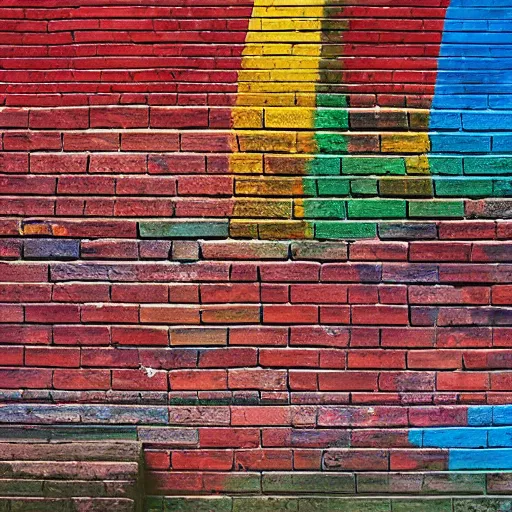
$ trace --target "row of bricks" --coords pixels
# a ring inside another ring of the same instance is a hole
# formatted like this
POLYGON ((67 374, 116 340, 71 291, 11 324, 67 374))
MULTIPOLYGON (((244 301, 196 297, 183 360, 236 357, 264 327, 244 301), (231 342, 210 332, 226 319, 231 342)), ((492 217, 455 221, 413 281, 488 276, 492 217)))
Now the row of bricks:
MULTIPOLYGON (((195 131, 191 130, 166 134, 162 143, 163 134, 158 132, 132 133, 133 149, 156 151, 164 150, 169 151, 178 151, 177 143, 179 138, 179 151, 205 153, 213 152, 231 153, 238 148, 241 153, 263 153, 268 152, 314 154, 318 152, 325 154, 383 154, 387 156, 395 154, 422 154, 430 151, 443 154, 488 153, 498 154, 507 152, 510 137, 505 134, 471 133, 465 132, 427 134, 407 131, 395 133, 370 134, 353 132, 322 132, 265 130, 213 131, 195 131)), ((2 136, 3 149, 7 151, 20 151, 61 150, 66 134, 56 131, 6 131, 2 136)), ((122 164, 136 157, 129 155, 117 155, 117 163, 122 164)), ((136 172, 147 173, 138 164, 136 172)), ((93 155, 98 160, 109 156, 93 155)), ((138 155, 138 157, 147 159, 147 155, 138 155)), ((110 135, 117 141, 117 134, 110 135)), ((73 151, 78 148, 72 143, 73 151)))
MULTIPOLYGON (((387 198, 350 199, 346 201, 338 199, 274 199, 244 196, 214 199, 198 195, 198 189, 208 185, 208 180, 184 177, 180 182, 180 190, 188 190, 180 196, 150 198, 146 197, 51 197, 3 196, 0 202, 0 216, 100 217, 107 218, 165 218, 174 217, 183 219, 198 218, 206 214, 212 219, 244 219, 231 233, 233 237, 252 238, 250 232, 257 224, 243 235, 243 225, 249 226, 250 219, 269 221, 273 219, 292 223, 305 218, 309 224, 304 224, 305 231, 313 233, 313 221, 318 220, 316 224, 317 237, 326 239, 359 238, 374 238, 377 233, 377 225, 363 223, 359 227, 351 221, 368 220, 423 220, 474 217, 475 206, 472 202, 461 200, 407 200, 387 198), (349 221, 337 226, 332 220, 349 221)), ((160 232, 162 238, 177 237, 169 228, 172 224, 165 222, 159 226, 153 222, 150 228, 142 228, 143 232, 156 235, 160 232)), ((175 184, 166 180, 149 178, 149 187, 157 187, 164 182, 159 191, 161 195, 170 193, 168 189, 175 184)), ((123 186, 132 188, 133 195, 139 188, 148 194, 148 185, 139 179, 135 180, 125 179, 123 186)), ((284 239, 289 237, 266 234, 263 229, 260 234, 261 239, 284 239)), ((198 236, 208 236, 207 231, 197 232, 198 236)), ((209 236, 223 238, 212 230, 209 236)), ((223 186, 225 182, 219 181, 216 186, 223 186)), ((187 236, 184 230, 180 228, 183 237, 187 236)), ((197 225, 197 221, 192 220, 191 225, 197 225)), ((352 183, 353 189, 360 186, 352 183)), ((473 183, 467 183, 468 190, 473 183)), ((227 229, 221 232, 227 236, 227 229)), ((274 230, 278 225, 270 226, 274 230)), ((217 223, 212 220, 212 227, 217 223)), ((473 191, 474 196, 480 195, 473 191)), ((257 229, 254 234, 257 239, 257 229)), ((186 230, 186 225, 181 223, 186 230)))
POLYGON ((2 387, 8 389, 28 388, 33 389, 98 390, 136 390, 155 391, 180 390, 230 390, 299 391, 338 391, 397 392, 472 392, 493 391, 508 392, 512 391, 512 379, 509 372, 393 372, 352 371, 306 372, 279 370, 255 369, 205 370, 172 370, 168 372, 163 370, 107 369, 52 369, 4 367, 0 369, 2 379, 2 387))
MULTIPOLYGON (((506 351, 497 349, 459 350, 444 350, 440 349, 404 351, 395 349, 381 350, 363 348, 356 350, 321 349, 273 348, 269 349, 243 348, 211 349, 203 348, 199 351, 194 349, 164 349, 77 347, 28 347, 1 345, 0 349, 1 359, 0 366, 24 366, 86 368, 133 368, 148 367, 164 369, 198 369, 223 368, 212 373, 207 371, 202 372, 206 381, 201 386, 208 386, 207 381, 219 383, 226 379, 226 368, 248 367, 285 368, 308 368, 366 370, 378 369, 383 370, 405 369, 416 370, 493 370, 510 368, 512 363, 506 351)), ((303 391, 310 391, 334 381, 339 374, 321 373, 303 370, 299 372, 289 371, 291 390, 296 391, 298 386, 303 386, 303 391)), ((352 372, 346 375, 354 379, 354 391, 365 390, 377 388, 378 372, 352 372)), ((416 383, 419 391, 426 391, 435 384, 433 374, 411 375, 410 381, 416 383)), ((268 373, 269 378, 280 376, 276 390, 282 390, 280 378, 286 379, 286 372, 268 373)), ((391 383, 390 374, 384 373, 380 381, 382 391, 396 391, 382 388, 383 382, 391 383)), ((461 376, 462 381, 472 377, 477 380, 484 375, 467 373, 461 376)), ((440 374, 437 385, 448 378, 448 374, 440 374)), ((347 388, 341 377, 337 383, 342 388, 347 388)), ((404 391, 414 391, 404 385, 404 391)), ((200 374, 192 371, 191 376, 200 374)), ((406 383, 400 378, 400 384, 406 383)), ((391 375, 396 379, 398 374, 391 375)), ((196 389, 211 389, 200 387, 196 389)))
MULTIPOLYGON (((302 428, 326 427, 330 429, 338 427, 386 429, 398 427, 464 427, 468 425, 468 412, 471 408, 466 405, 346 405, 339 406, 327 405, 236 405, 230 406, 222 405, 206 406, 184 405, 158 406, 144 404, 120 405, 104 404, 6 403, 0 410, 0 420, 1 424, 36 425, 54 424, 115 425, 150 425, 155 426, 170 425, 182 427, 193 426, 243 426, 247 427, 268 426, 292 426, 302 428)), ((511 413, 510 405, 483 406, 492 410, 492 417, 486 425, 495 426, 511 426, 511 413)), ((64 372, 71 370, 58 370, 64 372)))
MULTIPOLYGON (((442 196, 434 200, 412 200, 398 199, 400 192, 387 197, 373 197, 344 200, 339 198, 305 199, 268 198, 263 195, 213 198, 197 195, 198 189, 208 185, 209 179, 203 184, 201 179, 184 177, 180 182, 180 190, 188 190, 180 196, 160 197, 136 197, 136 191, 141 189, 148 194, 148 187, 160 187, 159 192, 162 196, 175 184, 164 179, 125 179, 122 187, 132 188, 130 196, 101 197, 18 196, 4 195, 0 201, 0 216, 56 216, 52 223, 57 225, 68 222, 57 218, 74 217, 104 217, 99 222, 108 227, 109 218, 162 218, 191 219, 188 223, 182 220, 145 223, 140 223, 142 237, 169 238, 188 237, 187 231, 198 237, 223 238, 228 236, 227 223, 216 219, 233 219, 231 232, 232 238, 258 238, 269 239, 301 238, 292 234, 294 225, 303 231, 303 238, 312 238, 316 227, 316 238, 327 239, 376 238, 379 225, 357 221, 424 220, 437 219, 498 218, 500 213, 493 213, 492 206, 496 201, 484 203, 484 208, 470 200, 448 199, 442 196), (206 215, 211 219, 210 223, 195 220, 206 215), (201 229, 200 225, 219 229, 201 229), (269 224, 274 219, 280 223, 269 224)), ((465 195, 480 196, 473 181, 464 185, 469 192, 465 195)), ((367 185, 366 180, 353 180, 352 189, 367 185)), ((39 233, 30 229, 24 234, 53 234, 45 230, 39 233)), ((501 210, 507 211, 507 203, 503 200, 501 210)), ((225 183, 221 181, 216 184, 220 188, 225 183)), ((512 196, 512 186, 508 195, 512 196)), ((109 236, 108 230, 103 236, 109 236)))
MULTIPOLYGON (((338 129, 370 130, 375 129, 425 131, 429 128, 428 111, 418 110, 382 110, 378 111, 350 110, 342 108, 280 107, 263 108, 253 107, 149 107, 103 107, 99 106, 87 108, 20 109, 5 108, 0 111, 0 128, 13 128, 82 130, 101 128, 167 128, 171 129, 194 128, 209 128, 214 129, 231 128, 235 122, 237 128, 256 129, 260 128, 275 129, 311 129, 312 119, 316 117, 316 126, 317 130, 338 129)), ((469 112, 436 111, 436 116, 444 116, 442 129, 459 130, 491 130, 495 123, 495 116, 500 115, 501 122, 507 119, 507 113, 479 112, 469 112)))
POLYGON ((26 322, 31 323, 68 324, 83 323, 87 324, 98 323, 140 324, 162 325, 254 324, 260 322, 267 325, 290 325, 295 324, 314 325, 319 323, 323 325, 341 325, 432 326, 437 325, 442 327, 459 326, 512 326, 512 308, 484 307, 435 307, 380 305, 327 305, 323 306, 278 304, 264 305, 218 305, 184 306, 105 304, 84 305, 66 304, 28 304, 24 306, 16 304, 0 304, 0 323, 26 322))
POLYGON ((366 284, 370 283, 429 284, 495 284, 505 285, 510 282, 510 264, 499 264, 403 263, 355 263, 347 262, 335 263, 299 262, 254 262, 248 263, 240 262, 208 261, 189 263, 171 262, 149 262, 103 263, 97 262, 57 263, 49 264, 9 262, 2 262, 3 274, 0 278, 0 282, 29 282, 39 283, 73 281, 106 281, 130 283, 167 282, 215 282, 232 281, 286 283, 315 283, 319 281, 327 283, 351 283, 366 284))
MULTIPOLYGON (((52 327, 40 324, 32 325, 0 324, 0 338, 5 344, 44 345, 54 344, 59 345, 103 346, 113 345, 118 346, 196 346, 200 347, 221 346, 253 346, 290 347, 377 348, 453 349, 475 348, 473 349, 508 348, 512 343, 512 330, 504 327, 463 327, 455 328, 441 327, 431 328, 351 327, 291 326, 293 327, 243 326, 217 327, 176 327, 118 326, 56 325, 52 327)), ((507 357, 500 361, 495 358, 493 353, 489 353, 483 350, 480 355, 486 357, 489 365, 507 364, 507 357)), ((449 354, 443 353, 450 360, 449 354)), ((478 361, 475 355, 473 361, 478 361)))
MULTIPOLYGON (((61 238, 6 238, 0 239, 0 259, 22 258, 55 259, 67 258, 133 260, 142 259, 166 260, 170 259, 194 261, 203 260, 292 260, 283 267, 283 263, 274 263, 273 268, 294 268, 293 260, 343 261, 370 261, 383 262, 387 261, 404 262, 432 261, 487 262, 510 261, 511 244, 506 241, 417 241, 405 242, 391 241, 319 242, 301 242, 229 241, 159 240, 151 241, 147 240, 113 239, 84 240, 61 238)), ((491 223, 480 226, 492 233, 495 226, 491 223)))
POLYGON ((31 389, 96 390, 162 391, 173 390, 195 391, 202 390, 216 391, 229 390, 253 390, 274 392, 287 390, 305 392, 324 391, 403 392, 478 392, 489 391, 512 392, 512 379, 509 371, 497 372, 462 372, 388 371, 379 373, 371 371, 316 372, 256 369, 205 370, 147 370, 125 369, 45 369, 28 367, 22 368, 13 366, 0 368, 3 388, 10 389, 26 388, 31 389))
MULTIPOLYGON (((53 94, 49 92, 43 96, 33 93, 2 95, 2 103, 10 107, 56 107, 98 105, 104 104, 113 105, 145 105, 162 106, 181 105, 188 106, 201 105, 224 106, 235 105, 238 101, 242 104, 285 106, 296 106, 311 98, 311 94, 307 95, 290 93, 284 93, 270 97, 266 94, 237 95, 233 93, 206 93, 202 94, 182 92, 176 93, 135 93, 125 92, 121 93, 105 92, 98 94, 85 92, 81 94, 73 93, 53 94)), ((408 94, 354 94, 347 92, 345 96, 347 104, 352 107, 394 107, 427 108, 432 104, 432 96, 427 94, 420 95, 408 94)), ((490 106, 487 96, 483 94, 482 106, 490 106)), ((109 50, 113 45, 108 45, 109 50)))
MULTIPOLYGON (((189 82, 186 75, 179 73, 179 79, 173 82, 165 81, 154 75, 150 77, 151 81, 133 83, 132 81, 126 82, 127 76, 114 75, 114 72, 101 72, 108 75, 109 80, 84 82, 67 81, 47 83, 33 83, 21 82, 0 86, 0 93, 16 96, 28 94, 72 94, 76 93, 87 94, 110 94, 114 93, 145 94, 155 93, 160 94, 182 93, 186 94, 221 95, 220 93, 228 93, 228 97, 223 97, 214 104, 225 105, 226 100, 237 93, 236 84, 231 82, 221 83, 211 83, 204 74, 199 77, 194 75, 195 82, 189 82)), ((345 85, 343 83, 317 84, 318 93, 364 95, 395 95, 416 97, 425 95, 433 96, 435 87, 432 83, 417 83, 413 81, 404 84, 386 83, 376 83, 363 81, 345 85)), ((270 104, 278 106, 283 104, 279 97, 282 91, 290 95, 311 94, 311 87, 304 85, 308 82, 293 82, 290 94, 290 83, 281 83, 263 83, 250 87, 241 83, 239 92, 243 94, 249 93, 255 93, 260 96, 267 93, 268 102, 258 101, 258 105, 270 104)), ((98 96, 90 102, 95 105, 102 100, 98 96)), ((423 108, 428 108, 428 104, 423 100, 419 101, 423 108)), ((293 103, 286 102, 287 105, 293 106, 293 103)), ((41 101, 37 101, 36 105, 41 105, 41 101)))
MULTIPOLYGON (((385 244, 395 240, 485 240, 506 239, 510 238, 512 222, 505 220, 466 220, 458 222, 443 221, 433 222, 381 222, 378 226, 378 235, 381 240, 354 242, 360 244, 371 244, 367 252, 362 251, 361 259, 373 259, 370 255, 373 250, 377 251, 375 259, 390 260, 394 250, 385 244)), ((137 238, 137 223, 131 220, 103 219, 86 220, 52 219, 43 220, 29 219, 23 221, 16 219, 2 218, 0 222, 0 233, 3 237, 24 235, 29 236, 39 235, 46 236, 101 239, 137 238)), ((316 242, 308 240, 292 242, 292 258, 297 259, 332 260, 345 259, 345 255, 334 250, 333 244, 342 244, 346 242, 316 242)), ((266 250, 253 251, 260 247, 268 247, 271 242, 242 240, 234 241, 227 240, 218 255, 211 251, 211 259, 264 259, 266 250)), ((274 235, 274 239, 305 238, 304 233, 308 232, 307 225, 301 222, 283 222, 273 221, 272 224, 259 222, 260 235, 274 235)), ((508 219, 511 215, 509 202, 501 200, 470 201, 472 217, 480 215, 487 218, 508 219)), ((143 240, 139 242, 148 249, 144 258, 167 259, 169 252, 167 242, 162 240, 160 235, 160 240, 143 240)), ((181 224, 181 237, 205 238, 211 236, 208 222, 199 224, 195 221, 181 224), (204 226, 203 235, 197 234, 198 226, 204 226)), ((244 238, 258 237, 258 224, 241 224, 246 231, 240 231, 244 238)), ((282 259, 282 253, 276 252, 271 259, 282 259)), ((237 235, 238 225, 236 230, 232 230, 232 235, 237 235)), ((355 233, 347 237, 350 241, 355 233)), ((169 237, 169 232, 164 236, 169 237)))
POLYGON ((3 284, 0 293, 0 302, 13 303, 49 302, 80 303, 90 302, 99 303, 144 303, 216 304, 233 303, 256 304, 358 304, 463 305, 512 305, 512 285, 497 285, 493 287, 472 286, 464 287, 441 286, 435 287, 430 286, 380 285, 298 284, 287 285, 258 283, 210 284, 120 284, 98 283, 34 284, 3 284))
MULTIPOLYGON (((240 493, 262 492, 268 495, 325 493, 344 494, 384 494, 409 495, 448 494, 453 493, 459 495, 503 494, 510 491, 510 476, 506 473, 497 474, 490 472, 486 474, 465 473, 453 474, 437 472, 428 475, 428 482, 424 481, 426 475, 417 472, 411 473, 391 473, 387 474, 358 472, 356 474, 342 473, 310 472, 306 474, 295 472, 248 473, 240 471, 229 473, 202 471, 193 475, 189 473, 172 471, 177 476, 173 480, 169 475, 148 473, 149 481, 154 475, 158 483, 153 485, 153 491, 168 491, 169 495, 177 494, 178 482, 182 481, 185 489, 193 494, 198 493, 205 494, 222 492, 230 493, 235 485, 240 493), (165 487, 166 482, 170 487, 165 487)), ((169 453, 145 449, 144 456, 147 466, 152 471, 164 471, 170 469, 169 453)), ((451 512, 452 508, 443 506, 452 499, 439 497, 435 499, 424 500, 419 503, 432 508, 422 510, 430 512, 436 511, 451 512)), ((415 503, 414 497, 404 498, 401 506, 392 510, 399 512, 410 511, 411 502, 415 503)), ((187 503, 188 498, 173 498, 177 502, 181 501, 187 503)), ((370 509, 351 508, 346 510, 370 510, 370 509)), ((276 506, 275 500, 269 500, 270 505, 276 506)), ((183 512, 190 512, 183 504, 183 512)), ((190 505, 197 502, 190 499, 190 505)), ((158 499, 151 497, 152 502, 158 499)))
MULTIPOLYGON (((161 151, 162 145, 164 150, 177 152, 179 139, 179 151, 205 153, 212 152, 231 153, 238 147, 240 152, 259 153, 272 152, 309 154, 318 152, 338 154, 353 153, 380 153, 388 155, 408 153, 421 154, 429 151, 430 147, 429 137, 423 133, 408 132, 372 134, 345 132, 341 133, 282 131, 274 130, 210 131, 204 130, 200 131, 189 130, 164 134, 157 132, 135 132, 131 134, 134 146, 127 146, 144 150, 161 151)), ((58 131, 6 131, 2 138, 2 148, 6 151, 20 151, 61 150, 66 135, 58 131)), ((453 152, 456 141, 462 145, 457 149, 464 152, 464 143, 471 143, 471 152, 489 153, 492 137, 497 153, 504 151, 500 147, 500 141, 503 137, 503 147, 508 140, 506 135, 472 135, 457 133, 453 134, 435 134, 430 136, 433 142, 432 151, 446 152, 444 144, 452 144, 448 152, 453 152)), ((117 155, 117 164, 127 164, 126 160, 135 156, 117 155)), ((112 134, 110 138, 118 139, 117 134, 112 134)), ((107 157, 100 155, 93 155, 99 159, 107 157)), ((73 150, 77 150, 76 144, 72 144, 73 150)), ((139 158, 147 158, 147 155, 139 155, 139 158)), ((148 169, 135 171, 145 173, 148 169)))
MULTIPOLYGON (((119 155, 118 150, 130 149, 128 143, 145 150, 152 149, 148 144, 148 136, 154 136, 152 132, 122 133, 96 131, 64 133, 64 149, 68 150, 71 143, 75 143, 80 151, 95 151, 92 155, 85 153, 35 153, 11 152, 2 154, 0 160, 2 172, 14 180, 35 179, 24 174, 42 174, 69 179, 78 174, 92 173, 99 174, 102 167, 106 169, 103 174, 120 162, 127 166, 127 172, 134 172, 141 167, 142 158, 147 158, 147 173, 152 174, 201 175, 201 179, 206 179, 202 174, 217 175, 233 174, 266 175, 267 180, 290 176, 298 176, 306 178, 308 174, 318 177, 333 177, 341 175, 362 177, 391 175, 398 176, 423 174, 428 169, 431 174, 457 177, 461 175, 478 176, 493 175, 507 176, 512 166, 509 156, 442 156, 430 155, 427 161, 425 157, 377 156, 347 156, 343 157, 324 155, 309 156, 249 153, 237 153, 232 155, 191 153, 119 155), (105 151, 110 153, 96 154, 105 151)), ((156 147, 161 151, 167 144, 172 146, 174 137, 178 150, 177 135, 173 132, 166 132, 156 147)), ((100 182, 107 177, 94 176, 100 182)), ((85 177, 75 176, 79 181, 85 177)))
POLYGON ((154 391, 136 390, 130 391, 108 390, 73 390, 37 389, 2 389, 2 395, 5 402, 21 404, 29 402, 66 404, 101 403, 131 405, 143 403, 154 405, 213 406, 220 405, 272 406, 286 404, 331 405, 386 405, 401 406, 418 405, 484 404, 502 405, 510 403, 511 393, 506 391, 438 392, 349 392, 332 391, 326 392, 315 391, 303 392, 267 391, 263 390, 165 391, 154 391))

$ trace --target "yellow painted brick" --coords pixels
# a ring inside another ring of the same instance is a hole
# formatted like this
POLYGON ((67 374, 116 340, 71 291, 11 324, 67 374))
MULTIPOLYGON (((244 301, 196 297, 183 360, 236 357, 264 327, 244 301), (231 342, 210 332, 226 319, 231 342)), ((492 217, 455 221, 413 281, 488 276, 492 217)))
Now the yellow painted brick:
POLYGON ((292 54, 300 56, 313 56, 320 57, 322 50, 322 46, 319 44, 296 44, 292 46, 292 54))
POLYGON ((311 43, 320 42, 321 36, 316 31, 306 32, 307 31, 300 32, 284 31, 268 32, 256 31, 248 32, 246 40, 249 43, 256 43, 260 42, 271 43, 311 43))
POLYGON ((285 93, 269 95, 270 94, 263 94, 253 93, 255 94, 240 93, 237 97, 237 105, 244 106, 242 105, 255 106, 294 106, 296 101, 296 97, 295 93, 285 93))
POLYGON ((417 156, 407 157, 405 159, 406 166, 406 170, 407 174, 412 175, 421 175, 430 174, 430 167, 428 157, 425 155, 421 155, 417 156))
POLYGON ((238 81, 241 82, 254 82, 254 83, 270 81, 270 71, 243 70, 238 71, 238 81))
POLYGON ((258 226, 257 222, 253 221, 249 221, 236 219, 230 219, 229 228, 229 232, 231 237, 236 238, 243 238, 258 239, 258 226))
POLYGON ((269 128, 294 129, 310 129, 314 128, 315 110, 311 108, 265 108, 265 126, 269 128))
POLYGON ((314 227, 312 222, 300 221, 273 221, 271 222, 260 222, 258 225, 259 238, 269 240, 309 239, 314 238, 314 227))
POLYGON ((240 151, 245 152, 274 152, 278 151, 285 152, 296 152, 296 132, 270 131, 265 131, 250 131, 237 133, 237 135, 240 151))
POLYGON ((243 69, 262 70, 285 70, 289 69, 302 72, 304 70, 318 70, 319 58, 311 57, 285 56, 249 56, 243 58, 242 65, 243 69))
POLYGON ((280 82, 306 82, 315 85, 320 79, 320 75, 318 71, 292 70, 270 70, 270 80, 280 82))
POLYGON ((233 107, 232 112, 232 120, 234 129, 243 128, 263 128, 263 109, 261 108, 233 107))
POLYGON ((314 132, 304 132, 298 133, 297 140, 297 152, 302 153, 314 154, 318 152, 318 147, 316 139, 314 132))
POLYGON ((314 93, 316 89, 316 84, 312 83, 282 82, 283 83, 269 82, 239 82, 238 87, 239 92, 248 93, 303 93, 309 92, 310 93, 314 93))
POLYGON ((295 18, 299 17, 312 18, 322 18, 324 14, 323 3, 316 6, 290 6, 273 4, 270 6, 260 6, 259 0, 256 0, 252 15, 253 18, 267 18, 271 17, 282 18, 295 18))
POLYGON ((264 196, 277 196, 281 197, 286 196, 301 196, 303 193, 303 180, 300 178, 286 178, 262 177, 258 178, 245 179, 239 178, 235 180, 235 191, 237 195, 264 196))
POLYGON ((316 94, 311 94, 297 93, 296 96, 296 104, 297 106, 306 107, 316 107, 316 94))
POLYGON ((230 172, 237 174, 263 174, 263 155, 259 154, 235 153, 229 156, 229 162, 230 172))
POLYGON ((414 153, 418 154, 427 153, 430 149, 430 142, 427 133, 400 133, 396 134, 381 134, 381 148, 383 153, 414 153))
POLYGON ((283 219, 291 218, 293 206, 291 200, 273 200, 268 198, 262 199, 253 199, 255 198, 243 199, 237 198, 234 207, 234 211, 233 215, 236 217, 249 218, 270 218, 283 219))
POLYGON ((322 19, 306 18, 290 18, 286 19, 268 18, 266 19, 261 19, 261 29, 265 31, 284 31, 288 30, 301 31, 308 31, 315 30, 321 33, 322 27, 322 19))

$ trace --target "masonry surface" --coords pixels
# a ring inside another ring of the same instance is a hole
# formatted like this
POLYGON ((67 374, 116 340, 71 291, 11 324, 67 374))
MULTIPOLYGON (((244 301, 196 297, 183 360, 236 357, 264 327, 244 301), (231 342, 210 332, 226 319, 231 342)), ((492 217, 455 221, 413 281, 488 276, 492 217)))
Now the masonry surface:
POLYGON ((5 0, 0 1, 0 511, 103 512, 508 512, 512 506, 512 0, 5 0))

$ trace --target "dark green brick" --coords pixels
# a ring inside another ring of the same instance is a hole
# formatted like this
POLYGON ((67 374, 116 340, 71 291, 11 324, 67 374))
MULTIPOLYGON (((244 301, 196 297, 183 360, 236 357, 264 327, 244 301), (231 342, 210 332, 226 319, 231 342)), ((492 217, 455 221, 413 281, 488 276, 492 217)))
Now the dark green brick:
POLYGON ((357 222, 346 222, 342 221, 336 222, 331 222, 327 221, 323 222, 315 222, 315 238, 320 239, 347 239, 374 238, 377 234, 377 226, 375 223, 357 222))
MULTIPOLYGON (((338 200, 304 199, 302 208, 303 210, 303 218, 336 218, 341 219, 345 218, 345 202, 338 200)), ((296 212, 301 210, 300 206, 296 207, 296 212)), ((297 212, 296 216, 300 216, 297 212)))
POLYGON ((264 493, 288 494, 301 493, 327 493, 331 494, 350 493, 355 493, 355 478, 353 474, 328 474, 316 473, 302 474, 298 473, 294 474, 288 473, 267 473, 263 475, 262 485, 264 493))
POLYGON ((344 109, 322 108, 317 108, 315 112, 315 128, 320 129, 343 129, 343 130, 348 128, 348 111, 344 109))
POLYGON ((409 499, 392 499, 392 508, 393 512, 452 512, 452 500, 449 498, 425 498, 417 500, 408 498, 409 499))
POLYGON ((231 512, 232 502, 231 498, 225 497, 185 498, 175 497, 177 498, 164 498, 164 512, 231 512))
POLYGON ((140 234, 141 238, 224 238, 228 236, 228 220, 223 221, 145 221, 139 223, 140 234))
POLYGON ((352 179, 350 182, 351 191, 351 195, 356 196, 374 196, 378 195, 378 185, 376 179, 362 178, 357 179, 352 179))
POLYGON ((347 201, 348 209, 348 218, 355 219, 371 219, 404 218, 406 217, 406 200, 366 199, 361 199, 359 200, 351 200, 347 201))
POLYGON ((493 182, 493 197, 512 197, 512 179, 497 178, 493 182))
POLYGON ((433 197, 433 186, 431 178, 417 178, 409 177, 404 179, 382 178, 379 182, 379 190, 381 196, 394 197, 433 197))
POLYGON ((246 498, 233 498, 233 512, 298 512, 298 501, 293 498, 279 498, 257 497, 250 497, 246 498))
POLYGON ((153 497, 146 497, 144 501, 144 512, 163 512, 163 498, 161 497, 157 497, 151 496, 153 497))
POLYGON ((408 203, 409 209, 409 217, 416 218, 464 218, 464 201, 441 201, 431 200, 429 201, 411 201, 408 203))
POLYGON ((316 103, 318 107, 348 107, 347 98, 344 94, 331 94, 319 93, 316 97, 316 103))
POLYGON ((318 188, 318 195, 321 196, 339 196, 337 197, 349 196, 350 192, 350 181, 345 178, 319 178, 317 182, 318 188))
POLYGON ((351 157, 342 159, 342 174, 347 175, 406 175, 406 168, 404 160, 402 158, 380 157, 351 157))
POLYGON ((391 503, 389 499, 353 498, 342 498, 328 497, 322 498, 309 498, 299 499, 299 512, 391 512, 391 503))
POLYGON ((436 196, 443 197, 487 197, 492 196, 493 188, 493 179, 483 179, 471 178, 467 178, 449 179, 435 179, 435 186, 436 196))
MULTIPOLYGON (((222 493, 259 493, 261 490, 261 475, 258 473, 232 473, 230 474, 225 474, 222 479, 222 493)), ((205 488, 206 491, 211 492, 215 492, 219 489, 211 489, 205 488)))
POLYGON ((512 511, 512 500, 509 498, 454 498, 454 512, 508 512, 512 511))

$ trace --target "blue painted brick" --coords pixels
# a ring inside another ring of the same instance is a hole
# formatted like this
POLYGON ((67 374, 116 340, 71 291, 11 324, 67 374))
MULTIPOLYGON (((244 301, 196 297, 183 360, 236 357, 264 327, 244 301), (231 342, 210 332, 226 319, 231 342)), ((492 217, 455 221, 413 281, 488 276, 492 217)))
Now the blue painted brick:
POLYGON ((487 429, 483 428, 431 428, 424 431, 423 446, 437 448, 485 448, 487 445, 487 429))
POLYGON ((468 408, 468 426, 488 426, 492 425, 493 419, 493 406, 473 406, 468 408))
POLYGON ((466 470, 507 470, 512 469, 512 449, 486 449, 480 450, 462 449, 460 450, 456 449, 449 452, 449 468, 451 471, 466 470))
POLYGON ((504 406, 493 406, 493 424, 496 425, 508 426, 512 426, 512 405, 508 405, 504 406))
POLYGON ((512 447, 512 427, 497 427, 489 429, 489 447, 512 447))
POLYGON ((78 258, 80 251, 80 240, 62 239, 39 238, 37 239, 28 239, 24 241, 24 255, 28 258, 53 258, 57 259, 68 258, 78 258))

